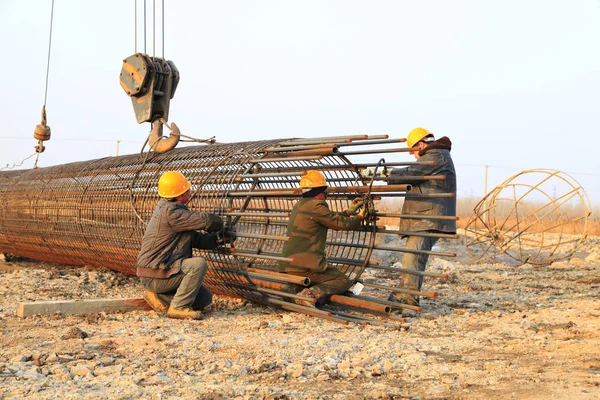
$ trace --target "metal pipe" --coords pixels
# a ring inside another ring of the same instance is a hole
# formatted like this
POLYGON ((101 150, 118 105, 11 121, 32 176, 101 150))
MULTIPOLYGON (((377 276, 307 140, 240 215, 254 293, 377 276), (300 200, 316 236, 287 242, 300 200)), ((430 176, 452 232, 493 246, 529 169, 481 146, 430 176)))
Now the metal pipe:
POLYGON ((409 294, 411 295, 432 298, 438 297, 438 293, 431 291, 422 291, 409 289, 392 287, 384 285, 375 284, 363 282, 364 281, 359 280, 361 284, 362 284, 366 287, 371 287, 380 289, 389 290, 399 293, 409 294))
POLYGON ((310 286, 310 280, 309 278, 296 275, 287 274, 273 271, 263 270, 265 269, 248 268, 249 275, 264 279, 275 279, 303 286, 310 286))
POLYGON ((375 303, 368 300, 362 299, 353 298, 345 296, 337 295, 332 295, 330 298, 331 303, 340 304, 346 305, 369 310, 385 313, 389 313, 391 311, 391 307, 386 305, 375 303))
POLYGON ((442 220, 453 220, 458 221, 460 217, 454 216, 430 215, 408 214, 386 213, 381 213, 377 212, 375 216, 380 217, 401 218, 408 219, 419 219, 442 220))
POLYGON ((312 145, 298 145, 279 147, 270 147, 265 149, 266 152, 284 152, 313 150, 318 151, 333 151, 336 149, 336 145, 334 143, 327 145, 328 144, 312 145))
MULTIPOLYGON (((367 248, 371 248, 374 250, 380 250, 398 252, 414 254, 425 254, 438 256, 449 257, 456 257, 456 253, 437 252, 425 250, 419 250, 403 248, 398 248, 389 246, 379 245, 371 246, 363 244, 345 244, 346 247, 367 248)), ((327 244, 330 245, 341 245, 337 242, 328 241, 327 244)), ((410 232, 411 236, 414 232, 410 232)))
MULTIPOLYGON (((286 161, 308 161, 321 160, 323 157, 319 155, 314 155, 310 156, 303 156, 288 157, 284 160, 286 161)), ((255 164, 264 163, 277 163, 283 161, 282 158, 278 157, 271 157, 273 158, 255 159, 251 159, 250 162, 255 164)))
POLYGON ((381 149, 367 150, 363 150, 344 152, 338 152, 339 155, 347 156, 354 155, 378 154, 391 153, 405 152, 409 152, 412 150, 409 148, 394 148, 392 149, 381 149))
POLYGON ((375 140, 363 141, 359 141, 355 142, 353 141, 349 143, 337 143, 338 148, 339 147, 344 146, 363 146, 367 145, 386 144, 399 143, 406 142, 406 138, 400 138, 396 139, 375 140))
POLYGON ((347 296, 354 298, 366 300, 377 303, 386 305, 392 308, 399 308, 406 309, 418 312, 422 312, 422 308, 418 306, 414 306, 406 304, 395 302, 390 301, 374 297, 367 296, 361 295, 355 295, 351 293, 348 293, 347 296))
POLYGON ((273 240, 282 241, 286 241, 284 242, 290 241, 291 238, 286 236, 268 235, 259 234, 247 233, 238 233, 240 232, 236 233, 237 237, 241 237, 259 239, 273 240))
POLYGON ((377 233, 394 234, 405 236, 429 237, 439 238, 452 239, 458 239, 460 235, 456 234, 447 234, 441 233, 425 232, 405 231, 397 230, 379 229, 379 227, 376 231, 377 233))

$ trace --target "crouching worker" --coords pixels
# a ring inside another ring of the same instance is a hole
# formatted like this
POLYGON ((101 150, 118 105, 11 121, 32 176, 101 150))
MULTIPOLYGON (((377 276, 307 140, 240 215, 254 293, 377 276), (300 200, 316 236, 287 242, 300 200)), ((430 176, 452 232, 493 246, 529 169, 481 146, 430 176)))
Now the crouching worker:
MULTIPOLYGON (((282 256, 292 258, 294 262, 279 262, 280 272, 307 277, 311 280, 311 286, 302 290, 297 294, 323 302, 331 295, 345 293, 351 285, 347 276, 336 268, 328 266, 325 250, 328 229, 341 230, 359 230, 364 216, 360 215, 354 215, 363 205, 363 201, 359 198, 355 199, 349 209, 340 213, 331 211, 326 201, 326 195, 327 184, 324 176, 320 171, 309 170, 301 177, 300 186, 303 192, 302 199, 293 207, 287 228, 287 235, 291 239, 283 245, 282 256)), ((314 306, 313 302, 299 299, 295 299, 295 303, 306 306, 314 306)), ((286 291, 296 293, 300 290, 300 286, 294 285, 288 285, 286 291)))
POLYGON ((148 290, 144 297, 156 312, 166 312, 168 317, 182 319, 201 319, 201 310, 212 303, 212 293, 202 284, 207 268, 206 260, 199 257, 193 257, 192 248, 211 249, 217 247, 217 234, 197 231, 214 232, 223 229, 223 222, 218 215, 191 211, 186 205, 191 196, 190 191, 191 184, 187 180, 184 175, 176 171, 168 171, 161 176, 158 183, 158 191, 161 198, 156 207, 143 237, 140 252, 137 259, 137 275, 148 290))

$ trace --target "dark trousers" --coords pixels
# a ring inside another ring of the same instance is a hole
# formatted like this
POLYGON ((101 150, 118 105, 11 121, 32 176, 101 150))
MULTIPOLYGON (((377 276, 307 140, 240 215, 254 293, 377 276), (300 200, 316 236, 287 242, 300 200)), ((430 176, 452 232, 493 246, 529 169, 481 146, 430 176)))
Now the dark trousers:
POLYGON ((207 268, 207 263, 203 258, 197 257, 187 259, 182 262, 181 270, 177 273, 168 278, 163 279, 153 278, 141 278, 142 284, 149 290, 158 294, 165 294, 160 297, 176 309, 193 308, 191 309, 201 310, 212 303, 212 293, 205 287, 202 284, 207 268))
MULTIPOLYGON (((346 292, 352 285, 347 276, 336 268, 330 267, 323 272, 290 270, 285 273, 309 278, 311 282, 310 287, 311 291, 317 299, 321 302, 325 300, 330 296, 334 294, 341 294, 346 292)), ((303 287, 297 286, 301 289, 303 287)))

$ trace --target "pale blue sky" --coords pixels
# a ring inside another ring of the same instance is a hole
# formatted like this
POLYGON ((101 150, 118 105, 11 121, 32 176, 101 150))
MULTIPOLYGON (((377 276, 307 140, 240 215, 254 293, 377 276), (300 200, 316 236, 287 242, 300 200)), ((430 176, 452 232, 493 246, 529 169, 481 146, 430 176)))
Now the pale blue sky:
MULTIPOLYGON (((555 168, 571 173, 586 189, 594 205, 600 204, 600 49, 600 0, 396 1, 204 1, 166 0, 165 58, 173 60, 182 77, 171 107, 170 120, 176 122, 184 134, 226 142, 292 137, 311 137, 365 133, 404 137, 414 126, 424 126, 440 136, 448 135, 454 143, 453 153, 459 176, 459 194, 483 195, 483 165, 491 164, 488 189, 524 168, 555 168)), ((115 155, 115 140, 121 140, 120 154, 139 153, 149 126, 136 124, 130 101, 118 84, 122 59, 134 53, 134 0, 56 0, 47 109, 52 136, 39 160, 40 167, 115 155)), ((43 102, 51 0, 0 0, 0 34, 4 59, 0 66, 2 132, 0 136, 0 166, 17 163, 32 153, 36 143, 32 136, 43 102)), ((147 52, 152 55, 151 17, 152 1, 148 1, 147 52)), ((138 51, 143 51, 141 11, 138 20, 138 51)), ((155 55, 161 55, 160 30, 155 55)), ((408 159, 408 155, 399 154, 392 159, 408 159)), ((22 166, 32 168, 32 158, 22 166)))

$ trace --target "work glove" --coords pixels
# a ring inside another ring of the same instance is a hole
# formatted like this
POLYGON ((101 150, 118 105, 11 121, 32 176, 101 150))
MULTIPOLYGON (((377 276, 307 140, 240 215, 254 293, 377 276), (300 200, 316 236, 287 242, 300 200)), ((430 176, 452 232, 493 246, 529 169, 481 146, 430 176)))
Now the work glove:
POLYGON ((224 223, 223 225, 223 221, 219 215, 211 213, 205 213, 206 223, 205 230, 208 232, 217 232, 223 229, 224 223))
POLYGON ((377 176, 380 177, 384 177, 388 176, 388 169, 385 167, 369 167, 359 172, 362 178, 371 178, 375 175, 375 171, 377 171, 377 176))
POLYGON ((364 199, 360 197, 356 197, 352 202, 348 209, 346 210, 349 215, 354 215, 364 204, 364 199))
POLYGON ((367 221, 371 220, 373 216, 370 208, 368 203, 365 203, 361 210, 359 214, 358 214, 362 221, 367 221))
POLYGON ((236 232, 232 230, 226 228, 217 233, 217 246, 222 246, 226 244, 230 244, 233 248, 233 245, 237 237, 236 232))

